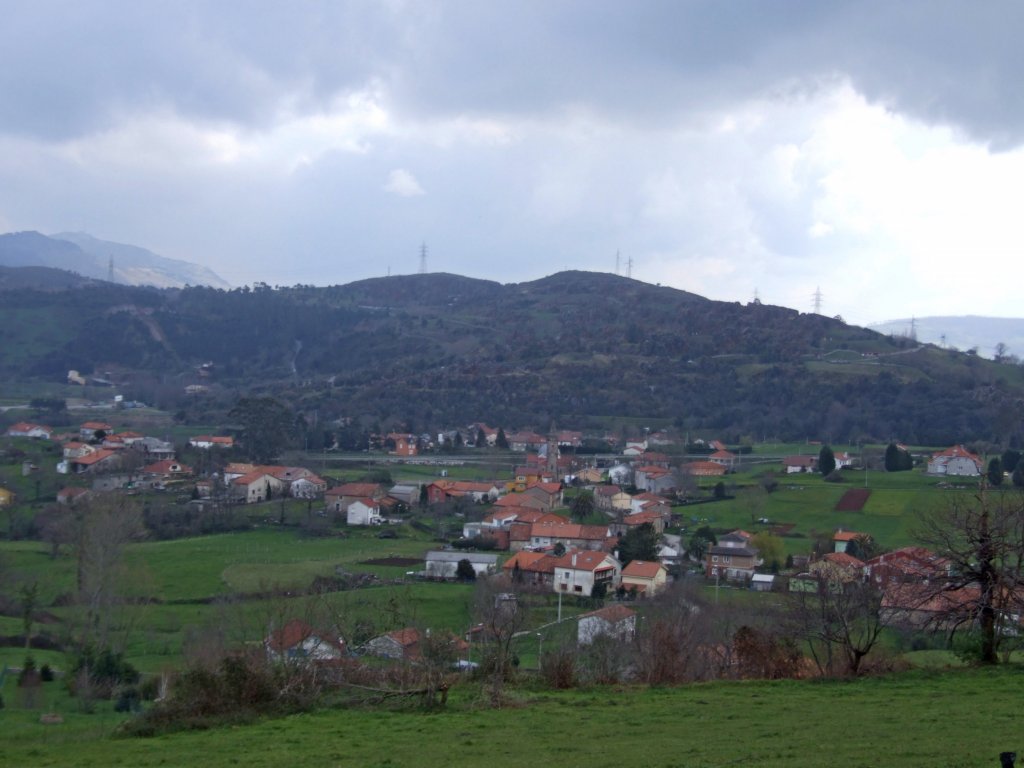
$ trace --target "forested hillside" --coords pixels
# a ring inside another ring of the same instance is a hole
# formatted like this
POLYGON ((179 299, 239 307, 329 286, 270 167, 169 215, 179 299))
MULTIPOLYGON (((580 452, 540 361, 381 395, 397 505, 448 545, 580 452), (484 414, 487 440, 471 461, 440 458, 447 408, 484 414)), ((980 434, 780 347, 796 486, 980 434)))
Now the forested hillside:
POLYGON ((61 291, 7 290, 0 306, 0 377, 61 382, 69 369, 112 374, 140 399, 157 399, 152 382, 160 381, 164 398, 194 381, 197 368, 206 363, 208 398, 225 402, 239 391, 269 392, 321 418, 352 415, 421 430, 481 420, 513 426, 599 427, 611 418, 634 417, 691 429, 714 429, 729 439, 770 436, 856 442, 865 439, 944 444, 971 439, 1007 440, 1019 436, 1023 370, 1018 366, 884 336, 825 317, 767 305, 716 302, 685 292, 602 273, 564 272, 534 282, 506 285, 443 274, 388 277, 329 287, 139 289, 100 283, 61 291))

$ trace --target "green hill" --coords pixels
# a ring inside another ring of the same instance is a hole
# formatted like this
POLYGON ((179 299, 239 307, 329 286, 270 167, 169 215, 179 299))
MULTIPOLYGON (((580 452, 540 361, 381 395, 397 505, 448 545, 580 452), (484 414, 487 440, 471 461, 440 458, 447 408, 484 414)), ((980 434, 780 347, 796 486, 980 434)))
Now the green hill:
POLYGON ((207 364, 208 408, 222 408, 241 390, 260 390, 286 399, 299 411, 324 417, 359 416, 384 424, 401 422, 414 431, 480 420, 514 426, 557 424, 598 429, 625 418, 640 426, 674 425, 682 429, 712 430, 727 440, 772 438, 856 443, 864 440, 946 444, 974 439, 1002 442, 1020 436, 1019 402, 1024 401, 1024 369, 886 336, 825 317, 767 305, 716 302, 686 292, 601 273, 566 272, 528 283, 506 285, 444 274, 388 277, 329 287, 143 289, 107 284, 55 293, 6 292, 0 314, 5 343, 0 354, 0 377, 61 382, 68 369, 110 372, 125 383, 126 394, 175 410, 183 388, 169 389, 167 381, 189 383, 198 365, 207 364), (49 318, 43 327, 18 320, 34 312, 49 318))

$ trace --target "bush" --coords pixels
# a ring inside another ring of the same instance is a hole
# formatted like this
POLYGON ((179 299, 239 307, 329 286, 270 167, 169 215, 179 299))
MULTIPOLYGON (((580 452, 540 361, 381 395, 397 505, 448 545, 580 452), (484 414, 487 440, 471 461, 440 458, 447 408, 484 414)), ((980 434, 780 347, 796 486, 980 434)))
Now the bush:
POLYGON ((139 690, 131 685, 120 689, 113 709, 118 713, 137 712, 141 710, 141 698, 139 690))
POLYGON ((152 701, 156 700, 160 693, 161 679, 158 675, 151 675, 144 679, 142 683, 139 687, 139 693, 142 700, 147 701, 152 701))
POLYGON ((573 688, 576 683, 577 672, 576 649, 572 647, 559 647, 543 655, 540 666, 540 673, 542 678, 548 686, 557 689, 566 689, 573 688))
POLYGON ((308 667, 268 664, 260 658, 238 654, 224 657, 215 667, 195 667, 184 672, 176 682, 170 696, 156 704, 126 726, 127 731, 136 736, 185 729, 204 729, 226 723, 246 723, 261 715, 284 714, 306 710, 316 702, 323 691, 324 680, 317 678, 315 671, 308 667))
POLYGON ((135 685, 139 679, 139 673, 131 664, 124 660, 123 654, 114 652, 109 649, 98 651, 90 645, 80 651, 71 668, 68 680, 70 691, 73 695, 79 695, 84 682, 88 682, 89 695, 108 700, 113 694, 114 689, 122 685, 135 685))
POLYGON ((40 670, 40 677, 43 682, 52 682, 54 679, 54 673, 52 669, 48 663, 44 663, 40 670))

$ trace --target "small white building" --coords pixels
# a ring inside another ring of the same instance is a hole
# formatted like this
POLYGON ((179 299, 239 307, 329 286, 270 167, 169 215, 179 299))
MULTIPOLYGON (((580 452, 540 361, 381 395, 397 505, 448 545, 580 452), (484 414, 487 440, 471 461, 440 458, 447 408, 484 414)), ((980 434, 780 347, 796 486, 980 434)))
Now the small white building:
POLYGON ((347 511, 347 523, 350 525, 380 525, 384 522, 379 502, 368 498, 363 498, 355 501, 350 504, 347 511))
POLYGON ((495 554, 449 550, 447 551, 429 551, 425 557, 425 570, 427 578, 450 579, 455 579, 459 561, 468 560, 472 566, 477 577, 484 576, 494 572, 497 567, 498 554, 495 554))
POLYGON ((636 612, 621 604, 617 603, 595 611, 583 614, 579 617, 577 633, 578 644, 585 645, 592 643, 595 639, 601 636, 606 636, 618 639, 632 639, 635 632, 636 618, 636 612))

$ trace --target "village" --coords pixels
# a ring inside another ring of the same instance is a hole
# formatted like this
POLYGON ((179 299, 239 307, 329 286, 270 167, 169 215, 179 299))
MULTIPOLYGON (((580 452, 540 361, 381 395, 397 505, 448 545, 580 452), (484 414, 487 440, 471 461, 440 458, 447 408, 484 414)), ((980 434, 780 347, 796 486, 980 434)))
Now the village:
MULTIPOLYGON (((704 510, 727 495, 722 481, 759 458, 750 452, 737 453, 718 440, 692 442, 698 456, 679 456, 669 435, 658 434, 617 444, 614 438, 600 435, 605 447, 600 455, 576 453, 585 441, 582 431, 510 432, 479 423, 431 437, 392 432, 377 438, 378 461, 388 466, 429 466, 437 476, 417 482, 337 481, 304 466, 268 465, 232 460, 238 452, 232 435, 191 435, 185 447, 204 469, 185 464, 172 442, 90 419, 73 432, 59 433, 44 425, 20 421, 7 428, 5 436, 58 446, 54 470, 68 482, 55 493, 56 506, 71 511, 105 495, 176 497, 178 505, 200 515, 212 509, 267 508, 268 519, 287 502, 340 531, 367 528, 384 540, 410 524, 429 531, 442 513, 454 522, 439 546, 428 548, 406 576, 418 580, 472 582, 498 579, 516 592, 557 595, 559 622, 563 597, 588 610, 575 611, 579 644, 589 643, 604 632, 620 639, 634 631, 638 605, 657 597, 676 582, 697 580, 711 587, 771 593, 821 593, 866 583, 879 591, 878 625, 914 631, 933 631, 969 623, 975 600, 972 588, 949 591, 952 563, 924 547, 912 544, 883 550, 871 533, 837 526, 801 552, 784 539, 788 530, 765 517, 751 519, 755 533, 740 527, 715 530, 688 510, 704 510), (473 481, 446 477, 461 457, 499 450, 513 463, 505 476, 473 481), (446 444, 461 450, 441 454, 435 449, 446 444)), ((265 639, 269 654, 334 659, 356 651, 338 633, 293 617, 265 639)), ((819 475, 819 460, 831 463, 824 474, 836 477, 862 469, 860 457, 814 444, 805 452, 754 465, 771 480, 819 475)), ((984 460, 960 445, 918 459, 926 476, 960 482, 984 477, 984 460)), ((418 656, 421 629, 410 625, 362 642, 358 652, 409 660, 418 656)), ((871 492, 851 486, 835 508, 858 512, 871 492)), ((1002 612, 999 623, 1015 633, 1020 611, 1002 612)), ((14 506, 14 493, 0 486, 0 506, 14 506)), ((472 629, 458 639, 460 653, 473 638, 472 629)), ((27 477, 40 468, 25 461, 21 473, 27 477)))

